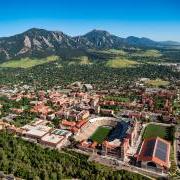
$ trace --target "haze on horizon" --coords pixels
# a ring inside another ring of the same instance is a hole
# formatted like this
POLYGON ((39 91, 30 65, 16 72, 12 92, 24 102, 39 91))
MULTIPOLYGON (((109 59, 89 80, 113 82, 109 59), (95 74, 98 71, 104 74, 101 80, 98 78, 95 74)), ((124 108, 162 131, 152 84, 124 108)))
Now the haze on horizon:
POLYGON ((1 1, 0 12, 0 37, 8 36, 23 32, 32 27, 41 28, 49 30, 57 30, 73 36, 87 33, 93 29, 99 29, 106 30, 113 34, 123 37, 131 36, 144 37, 150 38, 154 40, 161 41, 167 40, 180 41, 180 0, 85 0, 37 0, 13 0, 15 1, 7 0, 2 2, 1 1))

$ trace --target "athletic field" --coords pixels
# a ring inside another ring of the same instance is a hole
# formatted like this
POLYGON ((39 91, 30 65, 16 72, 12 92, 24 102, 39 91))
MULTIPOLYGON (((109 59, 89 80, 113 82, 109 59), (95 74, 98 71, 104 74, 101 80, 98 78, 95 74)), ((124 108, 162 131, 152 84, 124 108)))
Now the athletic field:
POLYGON ((174 128, 172 127, 167 127, 159 125, 151 124, 147 126, 145 130, 143 135, 143 139, 145 139, 155 137, 159 137, 165 139, 169 141, 172 141, 173 140, 174 132, 174 128))
POLYGON ((102 127, 98 127, 96 131, 94 133, 90 138, 91 140, 95 141, 100 144, 105 140, 112 128, 110 127, 104 126, 100 126, 102 127))

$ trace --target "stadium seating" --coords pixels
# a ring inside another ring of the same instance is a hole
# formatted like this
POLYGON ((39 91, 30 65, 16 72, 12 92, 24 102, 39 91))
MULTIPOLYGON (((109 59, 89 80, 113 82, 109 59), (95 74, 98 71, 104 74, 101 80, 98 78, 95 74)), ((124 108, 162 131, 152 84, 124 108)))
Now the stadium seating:
POLYGON ((114 118, 104 117, 99 117, 101 118, 96 118, 88 122, 87 123, 80 131, 75 137, 76 140, 79 141, 85 140, 89 138, 96 130, 99 126, 108 126, 115 127, 117 125, 118 121, 114 118))

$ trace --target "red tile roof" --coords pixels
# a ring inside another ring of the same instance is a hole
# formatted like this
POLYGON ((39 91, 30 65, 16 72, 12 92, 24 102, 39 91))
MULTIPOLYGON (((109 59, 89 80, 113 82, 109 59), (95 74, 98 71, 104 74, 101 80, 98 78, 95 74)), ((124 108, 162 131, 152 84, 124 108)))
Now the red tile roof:
POLYGON ((138 156, 138 161, 151 161, 159 165, 159 166, 163 166, 168 168, 170 163, 169 164, 170 147, 170 143, 167 141, 158 137, 157 138, 153 138, 145 139, 142 144, 140 152, 138 156))
POLYGON ((70 126, 73 127, 77 124, 75 122, 67 121, 68 120, 63 120, 62 123, 62 125, 66 126, 70 126))
POLYGON ((88 120, 81 120, 77 122, 76 125, 77 128, 81 128, 87 121, 88 120))

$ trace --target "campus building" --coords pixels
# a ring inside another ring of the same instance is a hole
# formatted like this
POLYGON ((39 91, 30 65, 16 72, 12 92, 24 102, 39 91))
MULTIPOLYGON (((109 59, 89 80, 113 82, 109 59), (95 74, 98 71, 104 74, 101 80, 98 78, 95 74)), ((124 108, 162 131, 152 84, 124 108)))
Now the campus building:
POLYGON ((138 155, 137 161, 141 164, 141 167, 146 168, 160 170, 166 170, 170 168, 170 158, 169 160, 170 154, 170 146, 171 146, 169 142, 165 140, 158 137, 157 138, 153 138, 145 139, 142 144, 140 151, 138 155))
POLYGON ((118 122, 107 138, 107 140, 103 142, 103 151, 105 155, 113 156, 117 156, 119 158, 123 160, 128 156, 128 151, 130 147, 134 145, 136 137, 137 137, 137 122, 132 120, 123 121, 118 122))

